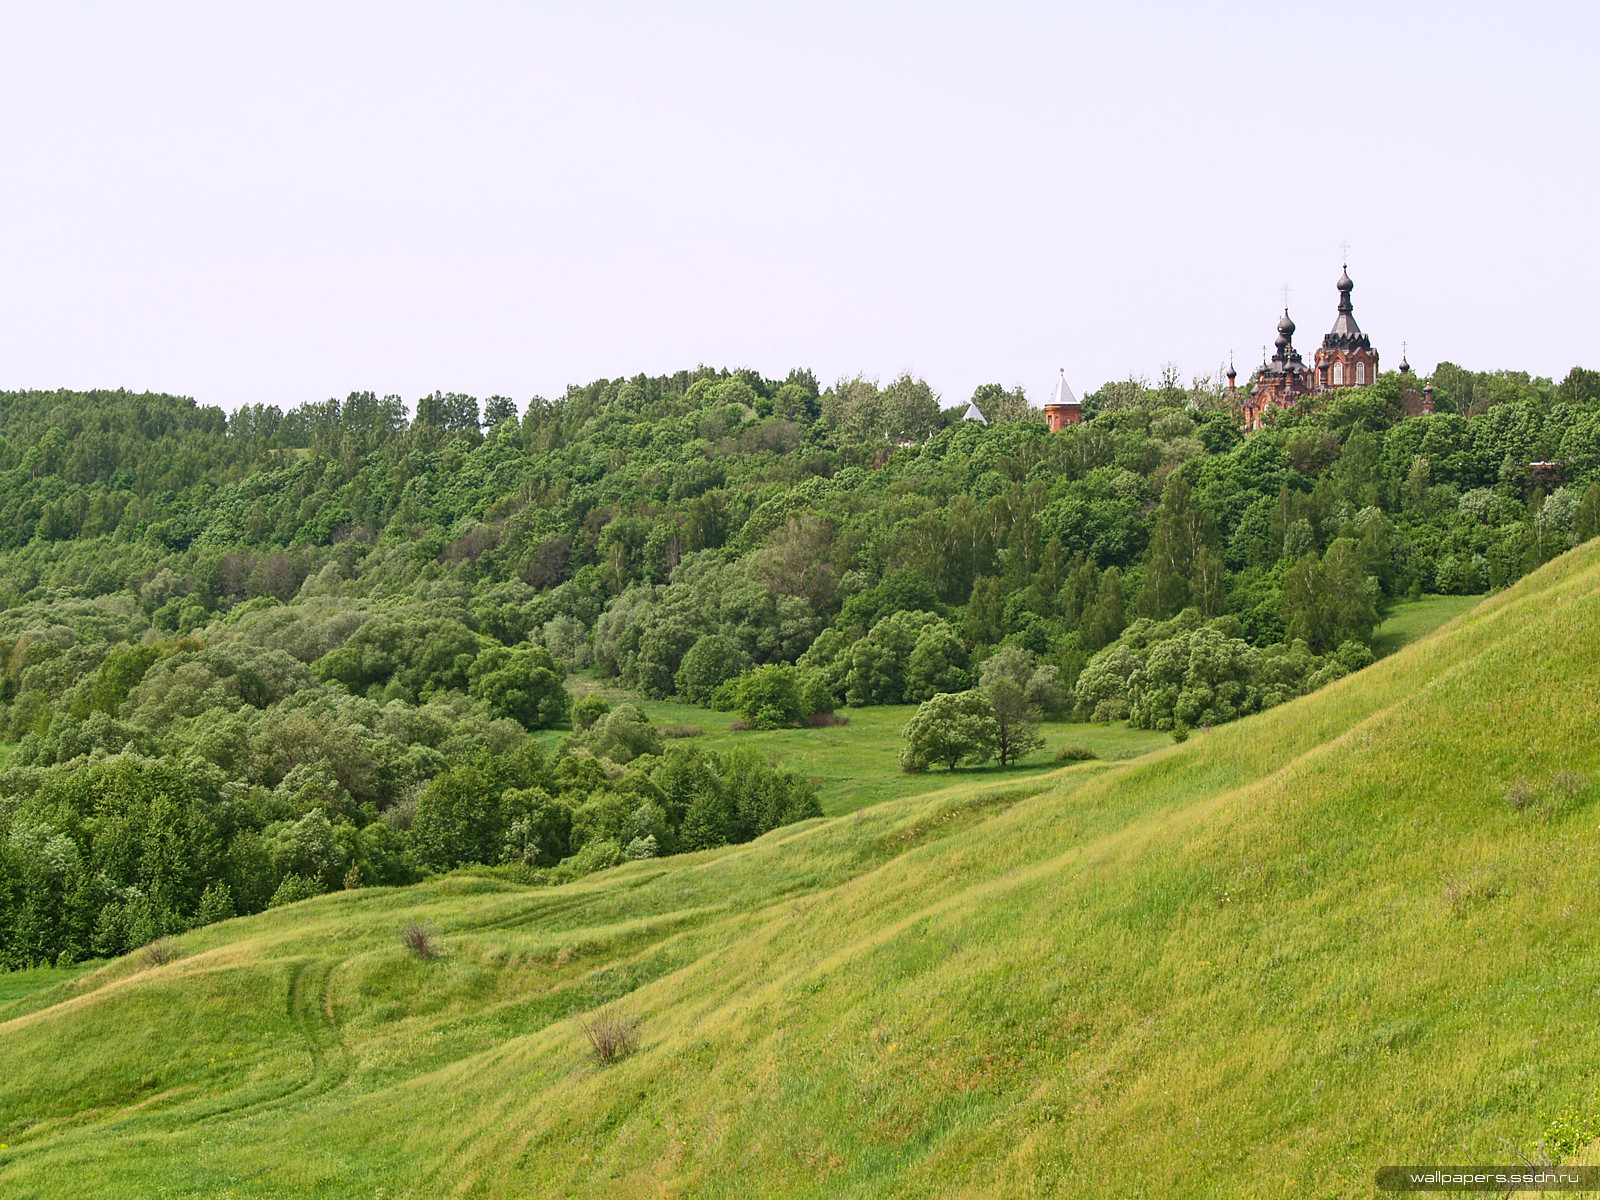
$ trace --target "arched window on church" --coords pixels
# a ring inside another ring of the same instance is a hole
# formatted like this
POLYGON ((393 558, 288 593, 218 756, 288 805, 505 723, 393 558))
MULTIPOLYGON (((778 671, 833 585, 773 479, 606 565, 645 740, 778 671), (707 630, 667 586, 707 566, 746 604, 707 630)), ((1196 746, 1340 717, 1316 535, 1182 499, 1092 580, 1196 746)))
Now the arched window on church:
POLYGON ((1365 369, 1366 365, 1363 361, 1356 364, 1356 381, 1359 386, 1366 383, 1366 373, 1365 369))
POLYGON ((1340 386, 1344 383, 1343 366, 1342 362, 1336 361, 1333 366, 1333 385, 1340 386))

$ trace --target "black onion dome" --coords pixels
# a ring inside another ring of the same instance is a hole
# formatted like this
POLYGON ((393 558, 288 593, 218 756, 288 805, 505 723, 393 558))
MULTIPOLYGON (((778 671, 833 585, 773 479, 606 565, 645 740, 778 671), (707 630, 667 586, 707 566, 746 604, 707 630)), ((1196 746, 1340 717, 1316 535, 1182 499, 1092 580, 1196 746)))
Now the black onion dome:
POLYGON ((1353 316, 1352 290, 1354 285, 1345 268, 1336 284, 1339 296, 1336 320, 1330 333, 1324 340, 1325 346, 1354 344, 1354 340, 1365 338, 1353 316))
POLYGON ((1279 321, 1277 327, 1278 331, 1286 340, 1291 339, 1296 329, 1295 324, 1290 317, 1286 309, 1284 315, 1279 321))

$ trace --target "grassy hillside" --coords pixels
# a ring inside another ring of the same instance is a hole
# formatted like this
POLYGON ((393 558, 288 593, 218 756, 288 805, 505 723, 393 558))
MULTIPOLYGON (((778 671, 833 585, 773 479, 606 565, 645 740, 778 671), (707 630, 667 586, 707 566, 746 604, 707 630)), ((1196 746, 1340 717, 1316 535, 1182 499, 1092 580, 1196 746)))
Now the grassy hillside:
POLYGON ((164 966, 136 955, 25 994, 0 1007, 0 1186, 8 1196, 1191 1196, 1367 1196, 1383 1163, 1505 1161, 1535 1150, 1562 1110, 1593 1118, 1600 1058, 1600 872, 1595 811, 1600 663, 1600 545, 1555 561, 1431 635, 1316 694, 1126 763, 1088 763, 1011 783, 983 779, 778 831, 748 845, 622 867, 559 889, 528 890, 470 877, 328 896, 193 932, 164 966), (593 1063, 573 1017, 613 998, 643 1022, 641 1052, 604 1068, 593 1063), (445 954, 430 962, 406 955, 396 931, 412 918, 436 926, 445 954))
POLYGON ((1383 657, 1430 633, 1450 620, 1468 611, 1480 601, 1481 596, 1429 595, 1416 600, 1406 600, 1395 603, 1373 632, 1372 647, 1377 657, 1383 657))

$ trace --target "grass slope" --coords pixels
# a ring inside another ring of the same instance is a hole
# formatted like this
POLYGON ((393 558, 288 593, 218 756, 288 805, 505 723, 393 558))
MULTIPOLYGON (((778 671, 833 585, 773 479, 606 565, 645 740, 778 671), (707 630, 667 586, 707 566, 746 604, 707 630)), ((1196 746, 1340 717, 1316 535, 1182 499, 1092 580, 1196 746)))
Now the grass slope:
POLYGON ((1425 636, 1449 621, 1471 610, 1483 597, 1475 595, 1429 595, 1413 601, 1400 601, 1394 604, 1374 632, 1373 647, 1378 657, 1384 657, 1425 636))
POLYGON ((339 1196, 1372 1196, 1372 1170, 1385 1163, 1509 1161, 1535 1147, 1562 1108, 1593 1114, 1600 1049, 1600 872, 1592 774, 1600 769, 1600 546, 1571 553, 1424 639, 1312 696, 1125 763, 1088 763, 1013 783, 972 780, 701 855, 632 864, 559 889, 527 890, 458 876, 410 889, 348 892, 208 928, 181 939, 183 958, 159 967, 133 956, 31 992, 1 1007, 0 1189, 6 1196, 339 1196), (572 1016, 616 997, 644 1022, 641 1051, 606 1068, 592 1063, 572 1016), (409 918, 434 923, 447 953, 431 963, 405 956, 395 932, 409 918))

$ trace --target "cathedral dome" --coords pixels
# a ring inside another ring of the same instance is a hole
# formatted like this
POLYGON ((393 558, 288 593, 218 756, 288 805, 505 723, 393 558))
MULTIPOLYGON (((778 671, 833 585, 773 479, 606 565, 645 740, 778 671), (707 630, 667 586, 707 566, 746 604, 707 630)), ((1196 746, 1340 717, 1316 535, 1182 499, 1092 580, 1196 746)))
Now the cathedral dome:
POLYGON ((1279 333, 1285 341, 1291 339, 1296 329, 1296 326, 1285 309, 1285 313, 1278 323, 1277 328, 1279 333))

